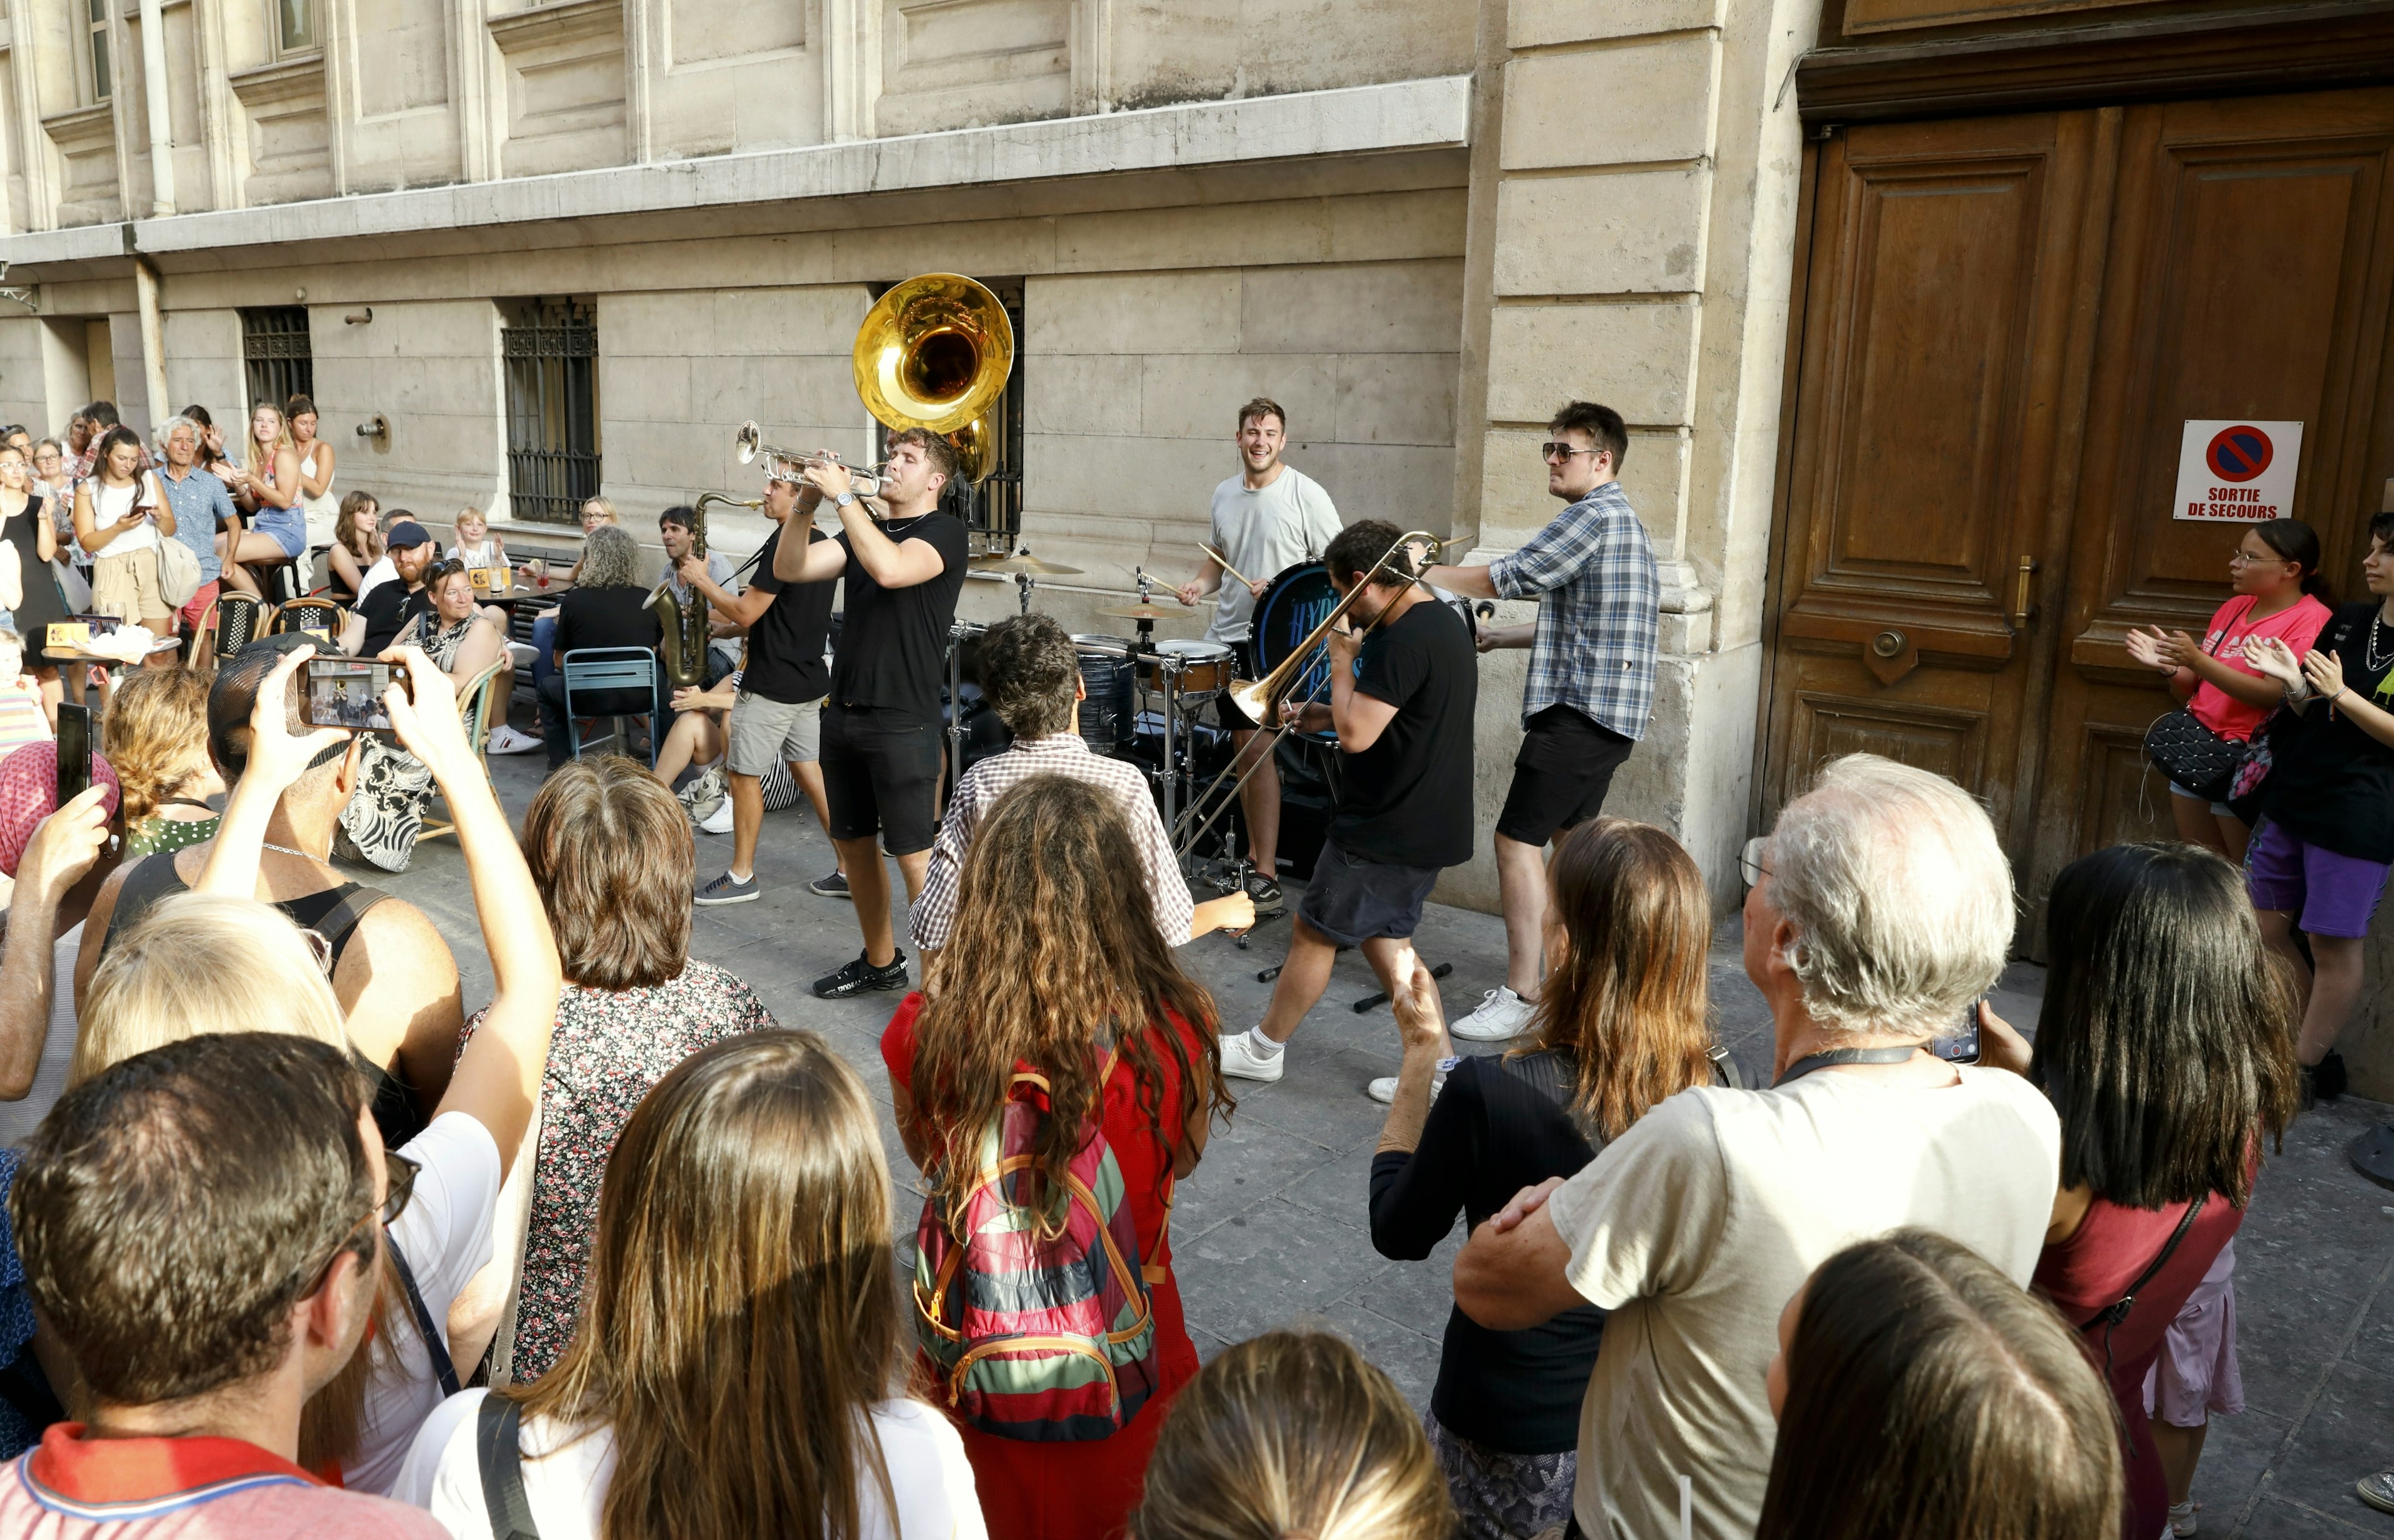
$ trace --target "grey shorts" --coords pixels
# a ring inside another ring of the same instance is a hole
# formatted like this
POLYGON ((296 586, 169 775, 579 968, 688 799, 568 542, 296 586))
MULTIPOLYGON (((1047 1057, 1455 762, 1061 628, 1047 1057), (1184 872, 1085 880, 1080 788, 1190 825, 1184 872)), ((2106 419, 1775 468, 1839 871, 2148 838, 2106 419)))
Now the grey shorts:
POLYGON ((1296 913, 1307 925, 1337 945, 1350 947, 1375 938, 1410 939, 1418 928, 1427 897, 1440 875, 1440 869, 1401 866, 1358 860, 1326 838, 1296 913))
POLYGON ((731 773, 761 778, 776 764, 813 762, 820 758, 822 700, 785 704, 744 691, 739 692, 730 716, 728 768, 731 773))

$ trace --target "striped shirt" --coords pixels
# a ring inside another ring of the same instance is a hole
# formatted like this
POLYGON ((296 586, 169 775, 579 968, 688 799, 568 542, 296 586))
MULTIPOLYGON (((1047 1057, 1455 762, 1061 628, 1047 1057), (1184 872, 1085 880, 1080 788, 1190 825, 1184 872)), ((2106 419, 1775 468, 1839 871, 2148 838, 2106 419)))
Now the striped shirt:
POLYGON ((1659 633, 1660 590, 1658 569, 1646 533, 1617 481, 1608 481, 1572 505, 1519 548, 1490 562, 1491 586, 1506 599, 1544 596, 1537 617, 1521 717, 1524 725, 1547 705, 1563 704, 1632 741, 1642 739, 1652 708, 1659 633))
POLYGON ((1097 756, 1076 733, 1067 732, 1033 740, 1018 740, 1011 748, 966 770, 948 807, 932 848, 924 888, 912 909, 913 932, 917 947, 945 947, 954 928, 962 873, 978 823, 1006 792, 1037 774, 1060 774, 1090 784, 1113 796, 1130 825, 1133 844, 1151 898, 1156 927, 1168 946, 1178 946, 1188 941, 1193 915, 1192 900, 1142 771, 1127 762, 1097 756))

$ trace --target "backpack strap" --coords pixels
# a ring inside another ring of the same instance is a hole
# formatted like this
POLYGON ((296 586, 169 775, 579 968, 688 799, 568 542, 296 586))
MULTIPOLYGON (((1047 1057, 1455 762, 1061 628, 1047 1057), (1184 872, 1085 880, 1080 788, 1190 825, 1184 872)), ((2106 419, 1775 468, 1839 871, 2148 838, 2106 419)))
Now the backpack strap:
POLYGON ((476 1449, 486 1508, 494 1540, 539 1540, 539 1533, 531 1514, 522 1480, 522 1461, 519 1440, 520 1408, 513 1400, 492 1393, 482 1401, 477 1416, 476 1449))
POLYGON ((1742 1066, 1731 1052, 1722 1045, 1716 1043, 1706 1050, 1717 1086, 1728 1088, 1743 1090, 1753 1088, 1748 1082, 1742 1066))
POLYGON ((385 1227, 386 1252, 402 1286, 444 1397, 457 1394, 461 1387, 442 1333, 433 1319, 408 1262, 388 1229, 385 1227))

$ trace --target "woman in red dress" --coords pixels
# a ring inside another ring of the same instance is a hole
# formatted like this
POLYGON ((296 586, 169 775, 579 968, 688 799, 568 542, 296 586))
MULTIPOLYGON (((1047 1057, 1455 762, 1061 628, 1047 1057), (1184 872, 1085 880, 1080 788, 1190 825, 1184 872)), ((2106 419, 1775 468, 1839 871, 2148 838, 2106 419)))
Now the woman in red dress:
POLYGON ((2124 1422, 2130 1536, 2158 1535, 2168 1522, 2168 1496, 2141 1389, 2171 1323, 2242 1222, 2265 1146, 2281 1134, 2296 1109, 2293 996, 2268 956, 2240 872, 2216 854, 2185 844, 2146 844, 2112 847, 2072 863, 2057 876, 2048 905, 2049 973, 2032 1060, 2019 1037, 1981 1007, 1987 1061, 2025 1071, 2053 1100, 2062 1126, 2060 1189, 2033 1284, 2078 1328, 2091 1359, 2106 1373, 2124 1422))
POLYGON ((1094 1114, 1118 1165, 1151 1294, 1157 1389, 1118 1430, 1104 1440, 1034 1442, 1006 1439, 959 1421, 993 1540, 1102 1540, 1118 1533, 1138 1499, 1149 1454, 1171 1397, 1200 1368, 1170 1265, 1167 1222, 1172 1183, 1198 1165, 1214 1112, 1231 1109, 1219 1074, 1216 1013, 1208 993, 1180 971, 1155 924, 1125 819, 1100 790, 1059 776, 1036 776, 1006 794, 978 830, 963 874, 954 932, 927 974, 926 991, 903 1000, 881 1040, 899 1128, 909 1156, 927 1174, 931 1203, 959 1200, 978 1165, 984 1139, 1002 1117, 1018 1072, 1046 1077, 1036 1155, 1045 1179, 1059 1189, 1094 1114), (1118 1056, 1112 1074, 1099 1079, 1109 1051, 1118 1056))

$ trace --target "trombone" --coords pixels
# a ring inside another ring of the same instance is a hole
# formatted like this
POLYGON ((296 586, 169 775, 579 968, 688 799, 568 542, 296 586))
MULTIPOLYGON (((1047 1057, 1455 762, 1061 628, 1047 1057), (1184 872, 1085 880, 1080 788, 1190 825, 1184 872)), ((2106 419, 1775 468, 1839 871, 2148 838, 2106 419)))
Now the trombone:
MULTIPOLYGON (((1314 653, 1372 581, 1411 546, 1424 544, 1433 552, 1440 548, 1439 537, 1426 531, 1411 531, 1401 535, 1298 645, 1259 681, 1238 681, 1228 690, 1229 700, 1263 731, 1276 732, 1282 730, 1274 718, 1295 680, 1314 663, 1314 653)), ((1203 836, 1237 798, 1244 785, 1275 749, 1276 745, 1263 749, 1220 796, 1216 796, 1237 760, 1218 773, 1183 813, 1176 824, 1177 854, 1185 859, 1203 836)), ((1332 681, 1326 668, 1305 703, 1313 704, 1332 681)), ((1408 585, 1420 582, 1418 573, 1406 573, 1408 585)))

